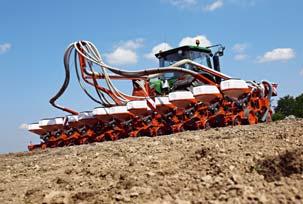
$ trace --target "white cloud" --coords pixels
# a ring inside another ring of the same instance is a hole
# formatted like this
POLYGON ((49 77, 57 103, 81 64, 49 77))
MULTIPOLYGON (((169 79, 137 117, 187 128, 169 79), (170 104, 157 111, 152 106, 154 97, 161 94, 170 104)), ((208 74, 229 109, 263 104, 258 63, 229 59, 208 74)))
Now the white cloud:
POLYGON ((106 54, 106 57, 108 61, 110 64, 119 65, 127 65, 136 64, 137 62, 137 57, 138 59, 136 52, 132 50, 119 47, 112 52, 113 53, 106 54))
POLYGON ((163 42, 164 43, 161 43, 153 47, 150 53, 146 54, 145 53, 145 58, 153 60, 157 60, 157 57, 156 59, 155 54, 159 52, 161 49, 161 51, 165 51, 173 48, 167 43, 163 42))
POLYGON ((129 40, 125 42, 120 42, 118 47, 123 47, 121 48, 129 49, 133 50, 143 46, 144 42, 144 40, 140 38, 139 39, 131 40, 129 40))
POLYGON ((246 59, 248 56, 246 54, 240 53, 241 54, 236 54, 234 57, 234 58, 236 61, 240 61, 246 59))
POLYGON ((3 43, 5 44, 0 44, 0 54, 4 54, 5 53, 9 50, 11 49, 12 45, 9 43, 3 43))
POLYGON ((190 45, 196 45, 196 40, 199 40, 200 42, 200 46, 205 47, 210 46, 211 44, 211 42, 206 38, 208 37, 201 35, 197 35, 199 36, 191 37, 185 37, 180 41, 179 46, 190 45))
POLYGON ((267 52, 263 55, 264 56, 258 57, 257 61, 260 63, 262 63, 274 61, 287 61, 293 58, 295 58, 295 51, 291 48, 277 48, 267 52))
POLYGON ((22 123, 19 127, 19 129, 27 129, 28 128, 28 124, 23 123, 23 125, 22 123))
POLYGON ((201 8, 202 7, 205 12, 211 12, 221 8, 226 4, 227 4, 240 7, 250 7, 255 6, 256 2, 256 0, 203 0, 161 0, 162 2, 166 2, 172 5, 173 6, 184 9, 185 8, 189 8, 192 10, 197 10, 197 8, 201 8))
POLYGON ((246 43, 239 43, 235 44, 232 48, 232 49, 235 54, 234 58, 236 61, 240 61, 246 59, 248 56, 245 52, 248 46, 248 44, 246 43))
MULTIPOLYGON (((207 37, 202 35, 198 35, 194 37, 185 37, 179 42, 179 46, 192 45, 196 45, 196 40, 199 40, 200 42, 200 46, 206 47, 211 45, 211 43, 207 38, 207 37)), ((145 54, 145 56, 144 57, 148 59, 157 60, 157 59, 155 56, 155 54, 159 52, 161 49, 161 51, 165 51, 173 48, 172 46, 167 43, 165 43, 163 42, 153 47, 150 53, 145 54)))
POLYGON ((174 6, 181 8, 186 8, 191 7, 197 4, 197 0, 164 0, 174 6))
POLYGON ((246 43, 238 43, 236 44, 232 47, 232 50, 237 53, 241 53, 245 52, 248 46, 246 43))
POLYGON ((214 11, 222 7, 223 7, 224 3, 223 4, 223 0, 216 0, 211 3, 205 6, 204 9, 206 11, 214 11))
POLYGON ((124 42, 120 42, 116 47, 113 52, 105 54, 105 56, 107 60, 110 64, 117 65, 129 65, 136 64, 138 61, 138 57, 136 51, 136 49, 143 46, 144 42, 144 40, 142 39, 134 39, 136 40, 131 40, 124 42))
POLYGON ((299 73, 302 77, 303 75, 303 67, 299 73))

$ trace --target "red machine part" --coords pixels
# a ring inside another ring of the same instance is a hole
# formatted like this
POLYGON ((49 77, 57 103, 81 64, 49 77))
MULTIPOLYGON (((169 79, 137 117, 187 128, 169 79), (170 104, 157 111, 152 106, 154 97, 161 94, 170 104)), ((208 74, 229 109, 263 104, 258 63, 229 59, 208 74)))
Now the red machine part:
MULTIPOLYGON (((186 60, 182 63, 192 63, 203 71, 208 73, 215 77, 219 77, 225 81, 218 84, 201 74, 192 71, 177 67, 173 67, 140 71, 135 73, 116 70, 106 65, 102 65, 117 75, 109 75, 105 72, 101 73, 95 72, 92 68, 92 62, 88 61, 83 53, 86 49, 87 42, 78 42, 73 46, 77 51, 74 56, 78 58, 80 67, 81 77, 86 83, 94 87, 97 92, 100 99, 103 103, 104 108, 101 108, 104 113, 98 115, 93 112, 85 112, 81 113, 55 104, 55 101, 64 93, 69 81, 69 67, 65 59, 66 77, 64 85, 60 90, 57 95, 50 100, 51 104, 64 111, 71 113, 73 115, 58 119, 43 120, 36 124, 29 125, 29 130, 39 135, 42 141, 39 145, 28 145, 29 150, 75 145, 85 144, 93 142, 112 141, 128 137, 151 136, 156 136, 180 132, 187 130, 207 129, 211 127, 222 127, 230 125, 253 124, 260 122, 269 121, 272 113, 270 105, 271 96, 276 94, 277 85, 269 83, 265 81, 259 84, 252 82, 249 86, 244 80, 234 80, 219 72, 214 71, 202 65, 186 60), (194 87, 193 91, 178 91, 170 93, 168 96, 157 96, 150 87, 148 75, 169 72, 174 71, 189 74, 204 84, 198 87, 194 87), (134 85, 133 95, 129 96, 115 90, 112 85, 109 89, 98 85, 98 80, 109 79, 115 80, 132 80, 134 85), (107 99, 101 94, 105 94, 111 98, 114 104, 105 103, 107 99), (142 87, 137 81, 144 82, 142 87), (129 101, 126 104, 124 100, 129 101)), ((72 50, 70 46, 65 56, 68 60, 72 50)))

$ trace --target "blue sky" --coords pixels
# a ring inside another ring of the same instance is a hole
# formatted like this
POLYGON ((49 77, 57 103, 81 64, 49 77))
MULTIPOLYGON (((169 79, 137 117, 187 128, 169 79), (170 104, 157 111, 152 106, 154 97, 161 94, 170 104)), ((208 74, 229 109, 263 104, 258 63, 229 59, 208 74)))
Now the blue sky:
MULTIPOLYGON (((38 137, 19 128, 20 124, 34 122, 46 117, 60 116, 64 114, 49 105, 48 100, 59 88, 64 78, 63 59, 64 50, 69 43, 82 39, 89 40, 97 46, 106 62, 127 69, 138 69, 157 66, 156 60, 151 59, 152 50, 162 47, 176 47, 182 42, 189 42, 196 37, 200 38, 203 44, 223 43, 226 47, 225 55, 222 59, 222 71, 229 75, 246 79, 261 80, 265 79, 279 83, 279 96, 289 95, 297 95, 303 92, 303 45, 302 40, 303 32, 302 19, 303 1, 299 0, 286 1, 264 0, 156 0, 150 1, 134 0, 130 1, 120 0, 103 1, 36 0, 19 1, 15 0, 0 0, 0 68, 2 72, 0 83, 1 87, 0 152, 19 151, 25 150, 29 141, 38 142, 38 137)), ((96 105, 89 101, 77 85, 73 74, 72 84, 67 95, 60 102, 78 110, 92 110, 96 105)), ((127 90, 125 83, 120 83, 121 90, 127 90)))

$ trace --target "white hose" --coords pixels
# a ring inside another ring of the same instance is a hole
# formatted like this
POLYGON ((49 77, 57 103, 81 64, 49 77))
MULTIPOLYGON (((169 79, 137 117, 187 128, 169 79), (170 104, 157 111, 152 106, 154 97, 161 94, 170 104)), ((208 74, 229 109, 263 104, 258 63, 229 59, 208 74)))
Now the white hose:
MULTIPOLYGON (((146 70, 132 71, 125 71, 105 64, 102 58, 100 53, 94 44, 88 41, 78 41, 70 45, 77 51, 77 53, 84 57, 88 62, 92 62, 100 67, 101 71, 108 88, 116 98, 125 103, 129 101, 126 97, 136 98, 140 100, 143 99, 148 99, 149 97, 145 88, 145 87, 139 84, 146 96, 145 97, 129 95, 120 91, 113 83, 108 73, 108 70, 117 74, 124 76, 137 75, 135 74, 141 73, 141 75, 150 71, 150 69, 146 70)), ((157 68, 160 72, 160 69, 164 70, 165 69, 172 69, 175 71, 179 71, 188 72, 191 74, 198 74, 193 71, 180 68, 180 66, 188 63, 194 65, 198 67, 202 70, 208 73, 212 73, 220 75, 225 79, 229 79, 230 77, 214 70, 190 60, 186 59, 185 60, 181 60, 169 67, 153 68, 156 70, 157 68)), ((93 71, 89 74, 93 75, 98 72, 93 71)))

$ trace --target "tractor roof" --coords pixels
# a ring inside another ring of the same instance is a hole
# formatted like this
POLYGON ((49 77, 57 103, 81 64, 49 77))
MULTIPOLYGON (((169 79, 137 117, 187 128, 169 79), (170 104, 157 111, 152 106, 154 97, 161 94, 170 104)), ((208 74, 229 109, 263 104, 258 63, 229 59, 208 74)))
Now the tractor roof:
POLYGON ((166 55, 176 53, 180 50, 185 51, 191 50, 192 51, 197 51, 205 53, 211 53, 211 50, 209 48, 197 46, 193 46, 185 45, 187 46, 183 46, 179 47, 164 51, 160 51, 160 52, 154 55, 158 58, 165 56, 168 56, 166 55))

